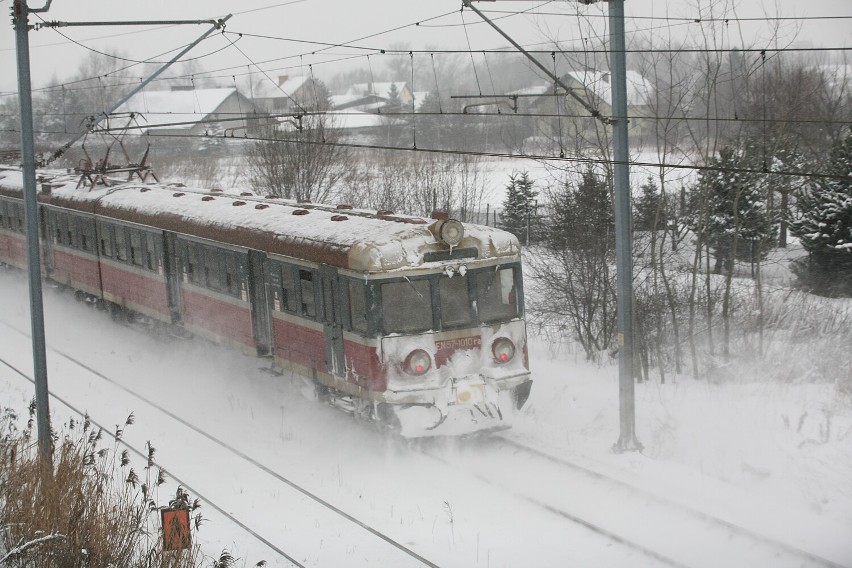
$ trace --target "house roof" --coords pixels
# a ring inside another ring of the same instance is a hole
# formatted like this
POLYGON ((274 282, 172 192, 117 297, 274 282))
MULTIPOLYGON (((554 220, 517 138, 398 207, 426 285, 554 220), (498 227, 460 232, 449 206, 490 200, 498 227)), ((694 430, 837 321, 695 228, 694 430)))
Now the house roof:
POLYGON ((167 91, 143 91, 135 95, 117 109, 114 113, 137 113, 142 115, 141 122, 150 126, 169 124, 169 128, 178 129, 190 129, 198 122, 214 112, 231 96, 237 92, 235 88, 219 88, 167 91))
MULTIPOLYGON (((570 71, 567 75, 576 81, 582 84, 596 97, 607 104, 611 103, 611 74, 607 72, 587 70, 583 71, 570 71)), ((634 71, 626 71, 628 105, 637 106, 647 104, 648 99, 654 92, 654 86, 639 73, 634 71)))
MULTIPOLYGON (((389 115, 383 115, 352 109, 345 109, 326 112, 322 116, 327 122, 326 127, 341 130, 352 130, 366 128, 386 127, 390 125, 398 125, 405 124, 405 121, 399 119, 393 118, 389 115)), ((306 128, 312 128, 312 122, 318 117, 312 115, 304 118, 303 123, 306 128)), ((295 128, 289 123, 287 119, 280 120, 282 130, 287 131, 291 131, 295 128)))
POLYGON ((551 85, 536 85, 538 86, 533 86, 515 90, 509 92, 508 95, 542 95, 546 93, 551 89, 551 85))
POLYGON ((295 77, 288 77, 281 84, 276 84, 271 81, 264 81, 254 87, 252 96, 255 98, 287 98, 292 96, 308 82, 310 78, 305 76, 299 76, 295 77))
POLYGON ((347 94, 343 95, 333 95, 329 98, 333 109, 356 109, 370 111, 379 111, 383 108, 387 107, 388 103, 386 99, 375 95, 352 95, 347 94))
POLYGON ((408 87, 406 82, 378 82, 374 83, 363 83, 353 84, 348 90, 346 94, 351 95, 360 95, 373 94, 387 98, 392 85, 396 86, 397 92, 401 93, 401 92, 408 87))
POLYGON ((352 129, 378 127, 403 124, 406 122, 386 115, 380 115, 372 113, 348 109, 350 110, 332 111, 326 114, 332 117, 332 124, 334 128, 344 129, 352 129))

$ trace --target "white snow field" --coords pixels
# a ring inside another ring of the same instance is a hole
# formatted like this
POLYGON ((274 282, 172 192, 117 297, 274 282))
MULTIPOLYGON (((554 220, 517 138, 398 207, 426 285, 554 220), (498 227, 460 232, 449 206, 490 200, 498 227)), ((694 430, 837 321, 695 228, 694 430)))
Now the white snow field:
MULTIPOLYGON (((196 535, 210 557, 227 548, 250 567, 263 558, 271 566, 293 566, 284 553, 305 566, 582 567, 687 566, 852 566, 852 403, 829 382, 755 380, 747 376, 715 383, 679 377, 666 385, 654 381, 637 385, 637 431, 644 452, 615 454, 610 449, 618 437, 617 368, 591 365, 577 352, 532 337, 530 357, 535 382, 528 405, 514 419, 514 429, 490 436, 410 442, 303 396, 301 380, 266 372, 266 362, 201 341, 156 337, 140 325, 121 325, 62 290, 47 287, 45 297, 49 382, 54 425, 82 411, 110 431, 133 411, 137 423, 126 430, 124 442, 142 452, 147 440, 157 449, 156 460, 171 477, 159 495, 163 505, 180 482, 201 499, 207 522, 196 535), (521 443, 575 465, 570 468, 512 444, 521 443), (337 513, 308 496, 308 491, 338 509, 337 513), (679 509, 679 502, 708 516, 679 509)), ((0 405, 24 412, 34 389, 16 370, 32 377, 26 280, 20 271, 1 269, 0 278, 0 405)), ((140 473, 146 463, 137 455, 132 463, 140 473)))

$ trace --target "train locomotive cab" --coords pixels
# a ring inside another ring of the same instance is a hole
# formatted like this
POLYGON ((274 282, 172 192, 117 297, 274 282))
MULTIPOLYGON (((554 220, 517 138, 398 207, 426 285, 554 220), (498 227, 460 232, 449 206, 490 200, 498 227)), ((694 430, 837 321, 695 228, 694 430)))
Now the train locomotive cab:
POLYGON ((523 308, 523 282, 517 243, 512 236, 505 254, 494 254, 494 242, 474 235, 466 238, 462 224, 454 220, 444 220, 430 226, 436 242, 424 247, 434 249, 423 254, 424 262, 415 269, 404 268, 371 275, 365 290, 369 298, 369 326, 378 339, 377 352, 385 382, 380 405, 380 417, 398 424, 403 435, 416 436, 455 434, 508 427, 512 413, 523 406, 530 392, 530 379, 523 308))

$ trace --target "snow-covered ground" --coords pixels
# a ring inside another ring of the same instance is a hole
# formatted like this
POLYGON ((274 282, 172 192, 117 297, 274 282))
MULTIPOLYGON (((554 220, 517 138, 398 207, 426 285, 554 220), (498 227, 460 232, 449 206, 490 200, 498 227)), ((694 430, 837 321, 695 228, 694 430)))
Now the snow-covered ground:
MULTIPOLYGON (((166 340, 114 322, 60 290, 48 289, 45 294, 49 369, 50 391, 106 428, 122 423, 131 410, 137 418, 124 439, 139 450, 150 439, 161 465, 203 499, 206 523, 198 535, 210 556, 227 546, 250 565, 263 558, 272 566, 291 566, 276 548, 307 566, 419 566, 419 560, 295 490, 285 480, 312 493, 441 567, 590 566, 660 566, 666 564, 535 505, 527 496, 579 516, 593 513, 605 524, 642 516, 645 505, 576 476, 532 464, 529 456, 485 448, 476 440, 453 440, 424 447, 410 444, 300 395, 300 381, 264 372, 261 361, 196 340, 166 340), (90 371, 62 357, 57 350, 83 361, 90 371)), ((506 437, 797 547, 843 566, 852 566, 852 403, 828 383, 756 381, 747 376, 716 383, 680 377, 664 385, 654 381, 637 385, 637 430, 643 453, 614 454, 610 449, 619 436, 617 370, 611 366, 596 367, 584 361, 580 351, 532 338, 530 355, 535 382, 530 400, 506 437)), ((798 566, 798 561, 758 554, 748 559, 726 547, 701 550, 701 534, 674 514, 625 529, 630 540, 649 545, 657 539, 678 541, 684 566, 798 566)), ((28 309, 25 278, 20 272, 0 270, 0 359, 29 374, 28 309)), ((0 404, 22 410, 32 397, 32 386, 6 365, 0 365, 0 404)), ((74 414, 55 398, 50 407, 58 424, 74 414)), ((173 481, 161 498, 174 491, 173 481)))

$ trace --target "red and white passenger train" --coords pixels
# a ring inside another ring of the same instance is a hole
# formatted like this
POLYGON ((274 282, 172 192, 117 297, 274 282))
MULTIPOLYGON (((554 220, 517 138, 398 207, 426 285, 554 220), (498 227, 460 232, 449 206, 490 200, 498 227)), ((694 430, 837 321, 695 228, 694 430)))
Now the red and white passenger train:
MULTIPOLYGON (((238 195, 159 184, 125 183, 79 188, 78 177, 69 174, 41 172, 38 197, 44 273, 48 278, 98 299, 104 306, 126 310, 274 360, 275 365, 307 378, 322 396, 354 412, 399 427, 403 434, 456 433, 503 426, 507 411, 524 405, 530 390, 519 243, 513 235, 494 228, 373 211, 297 202, 245 193, 238 195)), ((0 262, 23 268, 26 262, 21 171, 0 168, 0 262)))

